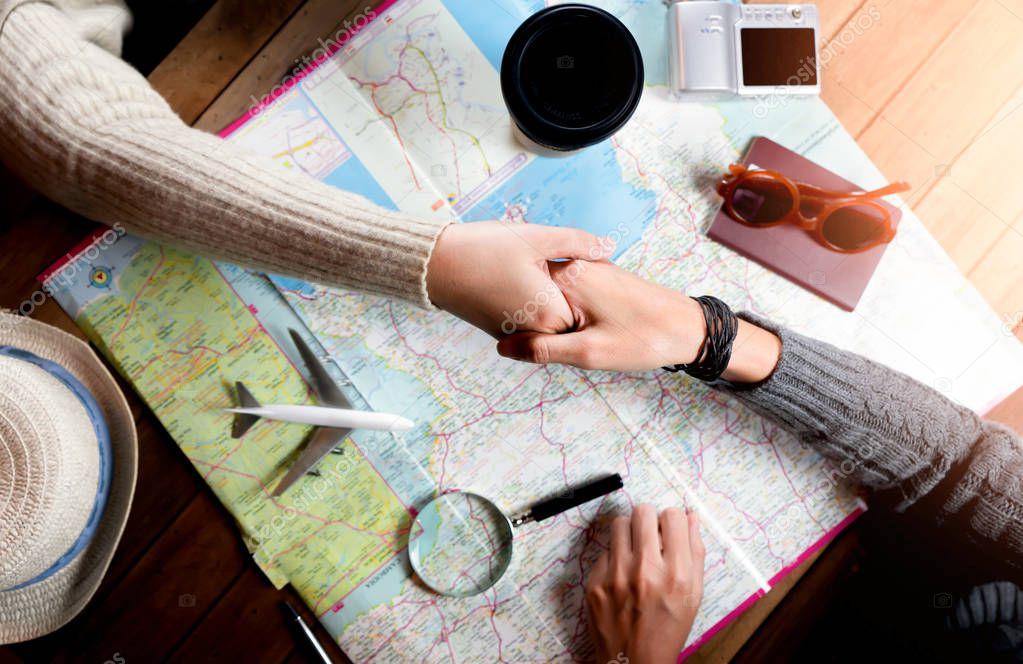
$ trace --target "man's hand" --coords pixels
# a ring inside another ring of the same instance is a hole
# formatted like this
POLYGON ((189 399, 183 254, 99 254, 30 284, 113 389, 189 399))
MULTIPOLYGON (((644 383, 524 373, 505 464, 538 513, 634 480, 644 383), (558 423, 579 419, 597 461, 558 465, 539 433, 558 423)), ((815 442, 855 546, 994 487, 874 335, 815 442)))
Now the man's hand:
POLYGON ((561 291, 551 279, 549 268, 551 259, 572 258, 588 261, 605 259, 614 249, 608 240, 577 229, 548 227, 539 225, 492 222, 451 224, 442 231, 428 264, 427 287, 431 302, 494 336, 522 331, 553 333, 566 331, 575 325, 573 314, 561 291))
POLYGON ((689 634, 702 598, 705 552, 695 511, 685 514, 678 508, 665 509, 659 516, 651 505, 638 505, 630 517, 618 517, 612 522, 610 548, 596 562, 586 582, 585 599, 591 634, 596 647, 596 664, 626 660, 631 664, 674 664, 689 634))

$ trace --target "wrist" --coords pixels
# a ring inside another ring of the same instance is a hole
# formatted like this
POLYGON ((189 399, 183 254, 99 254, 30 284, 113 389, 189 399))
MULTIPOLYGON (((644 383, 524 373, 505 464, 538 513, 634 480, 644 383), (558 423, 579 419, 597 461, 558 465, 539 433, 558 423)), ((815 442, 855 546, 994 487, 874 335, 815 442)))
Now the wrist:
POLYGON ((706 322, 700 305, 690 296, 681 295, 668 318, 670 322, 670 328, 668 332, 670 352, 668 365, 681 364, 689 364, 697 360, 707 332, 706 322))
POLYGON ((450 289, 449 260, 447 249, 454 224, 449 224, 442 229, 436 238, 433 249, 428 259, 425 278, 427 296, 432 304, 441 309, 448 309, 447 293, 450 289))
POLYGON ((729 364, 722 376, 723 379, 733 383, 758 383, 768 378, 774 371, 780 359, 781 349, 781 340, 774 334, 740 318, 738 331, 734 344, 729 364))
MULTIPOLYGON (((738 319, 738 328, 727 367, 721 375, 721 379, 735 383, 755 383, 764 380, 772 374, 780 358, 781 342, 776 335, 742 319, 738 319)), ((672 334, 676 341, 672 357, 680 357, 676 364, 691 364, 697 360, 707 335, 707 324, 703 309, 695 299, 685 296, 673 316, 677 322, 672 334)))

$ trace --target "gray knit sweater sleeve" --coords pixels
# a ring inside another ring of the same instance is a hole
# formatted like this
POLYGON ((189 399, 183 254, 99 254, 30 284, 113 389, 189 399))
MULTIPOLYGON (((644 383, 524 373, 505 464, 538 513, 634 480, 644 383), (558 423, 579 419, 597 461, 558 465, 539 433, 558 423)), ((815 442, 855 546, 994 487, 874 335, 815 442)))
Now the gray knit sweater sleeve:
POLYGON ((998 424, 986 421, 914 379, 855 354, 783 328, 745 312, 739 316, 778 335, 783 344, 780 362, 770 378, 753 386, 727 385, 721 387, 757 412, 775 422, 840 465, 844 475, 853 481, 874 489, 893 489, 901 495, 900 511, 915 505, 930 511, 937 524, 967 524, 965 536, 982 544, 995 542, 1017 560, 1023 561, 1023 442, 1014 432, 998 424))

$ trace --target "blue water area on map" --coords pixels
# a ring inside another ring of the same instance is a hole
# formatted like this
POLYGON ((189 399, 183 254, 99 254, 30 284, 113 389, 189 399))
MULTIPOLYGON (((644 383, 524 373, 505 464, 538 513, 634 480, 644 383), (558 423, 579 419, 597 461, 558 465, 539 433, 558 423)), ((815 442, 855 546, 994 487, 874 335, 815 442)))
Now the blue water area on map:
POLYGON ((274 283, 281 289, 288 292, 292 292, 304 297, 314 297, 316 293, 316 288, 312 285, 302 280, 272 274, 271 278, 274 283))
POLYGON ((522 206, 527 222, 556 226, 581 228, 597 235, 610 236, 617 240, 616 257, 641 238, 644 230, 656 215, 657 197, 654 191, 633 186, 624 180, 615 150, 609 140, 569 157, 537 158, 461 217, 467 221, 473 221, 503 218, 509 206, 522 206))
POLYGON ((543 3, 538 1, 490 0, 442 0, 444 5, 469 36, 495 69, 499 70, 504 50, 514 31, 531 13, 542 8, 543 3))
POLYGON ((394 210, 398 209, 396 205, 357 157, 353 154, 349 159, 323 179, 325 183, 343 190, 359 194, 382 207, 394 210))
MULTIPOLYGON (((499 70, 504 50, 514 31, 528 16, 546 7, 543 0, 441 0, 445 6, 495 68, 499 70)), ((666 26, 667 9, 662 0, 591 0, 590 3, 602 8, 617 16, 632 32, 641 50, 648 85, 665 84, 667 80, 666 26)))
MULTIPOLYGON (((385 605, 400 596, 412 573, 408 564, 407 557, 404 550, 387 562, 383 568, 352 591, 343 601, 343 607, 336 612, 328 612, 319 619, 333 636, 340 634, 353 622, 364 614, 385 605)), ((338 562, 339 566, 345 563, 338 562)))
POLYGON ((361 339, 346 338, 330 348, 331 355, 360 395, 374 411, 398 414, 415 420, 415 429, 400 435, 401 443, 397 444, 391 439, 386 442, 379 440, 391 434, 359 432, 367 440, 360 449, 403 502, 412 504, 435 487, 434 480, 423 470, 430 467, 436 453, 436 440, 432 433, 433 424, 446 410, 437 400, 430 388, 411 373, 390 367, 370 350, 361 339))
POLYGON ((299 88, 302 94, 294 99, 291 103, 308 114, 309 110, 314 112, 324 119, 324 123, 349 152, 350 156, 337 168, 325 177, 322 181, 339 189, 362 195, 371 201, 387 209, 398 210, 397 206, 341 137, 323 115, 304 89, 304 83, 300 83, 299 88), (307 105, 307 110, 301 107, 307 105))

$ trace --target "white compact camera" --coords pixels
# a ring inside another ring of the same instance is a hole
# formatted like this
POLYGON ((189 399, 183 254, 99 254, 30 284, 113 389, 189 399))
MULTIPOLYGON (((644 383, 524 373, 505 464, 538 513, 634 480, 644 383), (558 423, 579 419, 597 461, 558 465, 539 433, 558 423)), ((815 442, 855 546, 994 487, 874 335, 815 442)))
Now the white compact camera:
POLYGON ((670 82, 674 93, 685 99, 718 99, 735 96, 792 95, 818 95, 820 91, 820 68, 818 54, 819 17, 815 6, 808 4, 776 5, 739 5, 722 2, 695 0, 674 0, 670 6, 668 27, 670 51, 670 82))

